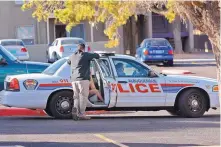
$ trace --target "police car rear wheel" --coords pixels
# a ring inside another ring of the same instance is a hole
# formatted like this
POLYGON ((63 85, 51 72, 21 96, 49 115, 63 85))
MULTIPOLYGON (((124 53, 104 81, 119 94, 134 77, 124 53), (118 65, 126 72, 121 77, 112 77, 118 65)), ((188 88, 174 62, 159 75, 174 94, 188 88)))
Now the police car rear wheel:
POLYGON ((195 118, 203 116, 203 115, 207 109, 208 102, 207 98, 203 95, 201 91, 197 89, 191 89, 184 91, 179 98, 178 103, 178 107, 182 116, 191 118, 195 118))
POLYGON ((56 93, 52 96, 52 97, 49 103, 49 109, 51 112, 53 116, 53 117, 61 119, 68 119, 72 117, 71 112, 73 104, 73 93, 69 91, 61 91, 56 93))

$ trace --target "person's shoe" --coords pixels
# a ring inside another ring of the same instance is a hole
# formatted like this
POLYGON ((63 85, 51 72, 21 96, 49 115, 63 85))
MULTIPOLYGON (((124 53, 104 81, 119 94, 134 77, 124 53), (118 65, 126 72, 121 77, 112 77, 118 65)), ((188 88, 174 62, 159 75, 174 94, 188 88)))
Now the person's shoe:
POLYGON ((80 119, 79 118, 77 112, 77 108, 72 108, 72 119, 76 121, 80 119))
POLYGON ((90 120, 91 118, 91 117, 84 115, 80 116, 79 115, 79 120, 90 120))

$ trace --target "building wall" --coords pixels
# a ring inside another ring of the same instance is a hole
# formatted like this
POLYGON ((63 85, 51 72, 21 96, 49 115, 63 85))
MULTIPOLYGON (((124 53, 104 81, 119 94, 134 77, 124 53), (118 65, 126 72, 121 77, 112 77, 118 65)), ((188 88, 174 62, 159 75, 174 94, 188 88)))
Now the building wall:
MULTIPOLYGON (((32 11, 28 10, 29 11, 22 11, 21 8, 21 4, 19 5, 14 2, 16 1, 0 1, 0 21, 1 19, 0 26, 0 39, 14 38, 18 37, 16 35, 16 29, 17 27, 28 26, 34 26, 34 44, 46 44, 48 43, 47 39, 47 22, 43 21, 39 22, 34 18, 32 16, 32 11)), ((107 41, 108 39, 104 33, 104 24, 97 24, 94 28, 94 41, 107 41)), ((49 31, 50 36, 49 38, 51 43, 55 38, 54 29, 54 19, 49 19, 49 31)), ((85 40, 90 42, 91 40, 91 28, 89 23, 87 22, 82 22, 86 25, 84 25, 85 29, 85 40)))
POLYGON ((207 49, 212 50, 212 47, 210 42, 207 36, 208 35, 194 35, 194 48, 196 49, 200 49, 205 50, 206 48, 206 44, 205 46, 206 43, 208 48, 207 49))
POLYGON ((17 5, 16 6, 15 1, 1 1, 0 4, 0 21, 1 19, 0 26, 0 39, 5 38, 16 38, 16 27, 30 25, 36 25, 36 20, 32 18, 31 13, 31 11, 27 11, 23 12, 21 9, 21 5, 17 5))

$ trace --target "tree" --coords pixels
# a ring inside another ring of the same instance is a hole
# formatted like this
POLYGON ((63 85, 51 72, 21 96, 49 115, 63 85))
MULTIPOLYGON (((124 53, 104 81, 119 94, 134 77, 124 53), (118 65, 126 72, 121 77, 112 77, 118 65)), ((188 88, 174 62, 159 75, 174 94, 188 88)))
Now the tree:
POLYGON ((62 23, 67 24, 66 28, 70 31, 72 27, 78 24, 82 21, 86 20, 90 23, 100 23, 98 22, 106 23, 108 27, 104 32, 108 37, 110 41, 105 45, 108 47, 115 47, 119 45, 119 40, 118 27, 124 25, 130 17, 134 15, 134 8, 136 7, 136 3, 128 1, 116 1, 112 0, 102 1, 93 1, 89 0, 81 1, 76 0, 58 1, 51 1, 43 0, 45 1, 28 0, 22 7, 23 10, 30 9, 35 9, 32 15, 39 20, 37 21, 46 20, 51 13, 53 13, 56 19, 62 23))
MULTIPOLYGON (((106 47, 114 47, 119 45, 119 36, 117 31, 119 27, 126 24, 128 20, 132 17, 137 18, 136 16, 140 14, 146 15, 150 11, 160 14, 165 15, 171 23, 173 22, 178 15, 183 21, 189 20, 193 25, 196 29, 206 34, 211 42, 217 65, 218 70, 217 75, 220 85, 221 90, 220 73, 220 55, 221 51, 220 46, 220 35, 219 31, 220 27, 220 1, 208 1, 204 0, 196 1, 165 0, 151 1, 147 0, 139 1, 116 1, 112 0, 98 1, 92 1, 88 0, 82 1, 73 0, 61 1, 42 1, 28 0, 22 7, 23 10, 34 8, 33 17, 37 17, 38 20, 46 19, 50 13, 54 13, 56 19, 61 22, 67 24, 67 29, 70 30, 72 26, 74 26, 84 20, 88 20, 90 22, 94 22, 95 24, 99 22, 106 22, 108 27, 104 32, 110 40, 106 47)), ((221 91, 220 94, 221 97, 221 91)))

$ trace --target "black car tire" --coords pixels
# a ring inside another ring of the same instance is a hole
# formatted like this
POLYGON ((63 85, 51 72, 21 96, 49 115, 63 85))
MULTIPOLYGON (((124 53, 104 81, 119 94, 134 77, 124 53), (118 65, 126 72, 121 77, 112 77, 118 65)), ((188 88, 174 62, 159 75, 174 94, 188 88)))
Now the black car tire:
POLYGON ((47 115, 53 117, 53 115, 49 109, 47 108, 44 110, 47 115))
POLYGON ((165 65, 163 66, 168 66, 172 67, 174 64, 173 60, 167 60, 169 61, 162 63, 165 65))
POLYGON ((174 109, 169 109, 171 110, 167 110, 168 113, 173 116, 179 116, 180 114, 180 112, 179 111, 174 109))
POLYGON ((185 91, 180 95, 180 96, 178 100, 178 108, 180 112, 180 115, 184 117, 193 118, 197 118, 203 116, 203 115, 207 109, 208 103, 208 101, 204 94, 199 90, 197 89, 189 89, 185 91))
POLYGON ((53 117, 60 119, 70 119, 72 117, 71 112, 73 104, 73 92, 69 91, 60 91, 56 93, 55 93, 50 100, 48 104, 49 111, 50 111, 53 117), (64 102, 64 106, 63 104, 64 102), (65 105, 66 103, 66 107, 65 105))
POLYGON ((49 59, 49 55, 47 51, 46 53, 46 62, 48 63, 52 63, 50 57, 49 59))

